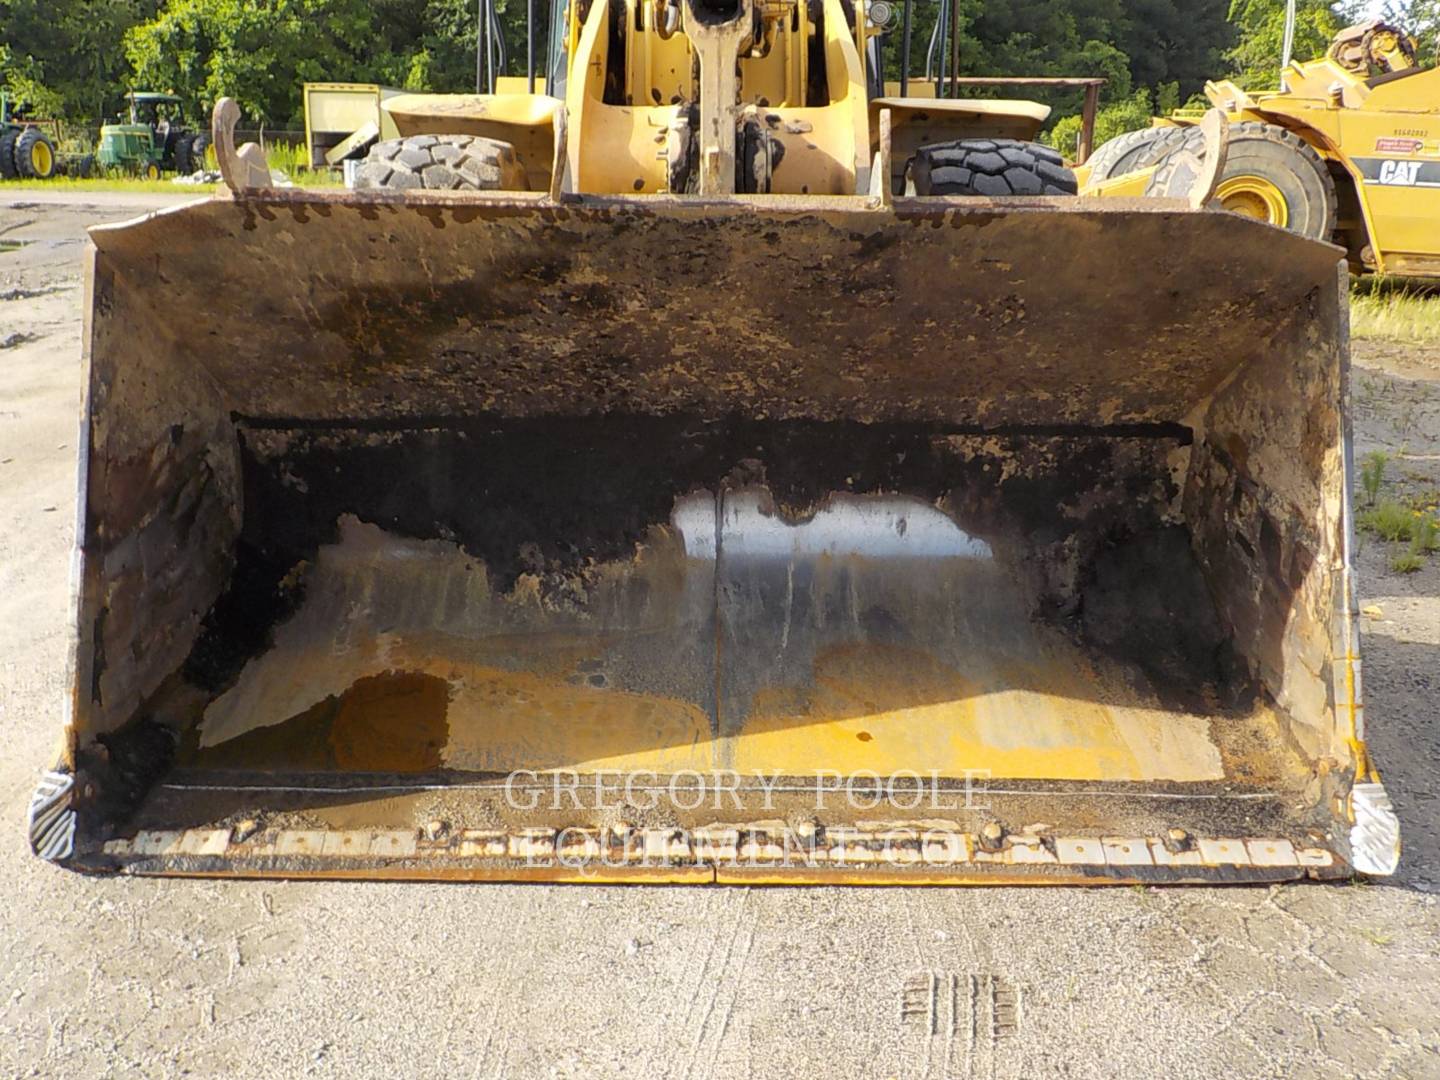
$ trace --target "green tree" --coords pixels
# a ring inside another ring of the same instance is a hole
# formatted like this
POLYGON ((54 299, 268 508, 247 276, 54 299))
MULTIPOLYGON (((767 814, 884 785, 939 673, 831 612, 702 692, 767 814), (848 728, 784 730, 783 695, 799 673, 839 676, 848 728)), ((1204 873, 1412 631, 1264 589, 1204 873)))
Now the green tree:
POLYGON ((39 110, 74 120, 88 120, 103 116, 119 106, 128 78, 128 63, 119 42, 127 30, 154 15, 158 0, 0 0, 0 77, 11 94, 28 99, 39 110))
POLYGON ((1422 63, 1433 65, 1440 61, 1440 0, 1390 0, 1384 6, 1382 16, 1386 21, 1406 29, 1416 38, 1422 63))
MULTIPOLYGON (((1277 86, 1282 61, 1286 11, 1286 0, 1232 0, 1230 17, 1239 32, 1239 41, 1228 54, 1238 82, 1246 89, 1271 89, 1277 86)), ((1298 0, 1293 55, 1296 60, 1312 59, 1323 55, 1335 33, 1351 21, 1353 13, 1349 4, 1334 3, 1329 0, 1298 0)))
POLYGON ((425 0, 168 0, 154 18, 128 31, 123 44, 139 83, 176 91, 192 105, 208 106, 221 96, 234 97, 250 120, 276 124, 299 124, 302 115, 301 86, 306 81, 360 81, 428 88, 430 66, 425 49, 432 34, 425 0))
POLYGON ((1228 20, 1229 0, 1124 0, 1125 17, 1115 44, 1129 57, 1131 79, 1134 86, 1155 89, 1171 83, 1177 84, 1181 98, 1186 99, 1203 89, 1205 83, 1226 71, 1226 52, 1235 45, 1236 29, 1228 20))
MULTIPOLYGON (((1170 83, 1162 86, 1154 96, 1147 88, 1139 88, 1129 97, 1106 105, 1099 110, 1096 117, 1093 146, 1098 147, 1107 141, 1127 132, 1149 127, 1154 116, 1167 114, 1179 106, 1178 84, 1170 83)), ((1043 141, 1070 157, 1077 153, 1083 127, 1082 116, 1075 114, 1062 117, 1043 137, 1043 141)))
MULTIPOLYGON (((961 76, 1106 76, 1106 99, 1128 97, 1132 89, 1128 57, 1113 43, 1123 22, 1123 0, 958 0, 961 76)), ((932 38, 941 7, 935 0, 911 0, 913 24, 911 57, 912 79, 924 80, 927 58, 931 59, 931 76, 938 75, 941 59, 937 47, 932 56, 932 38)), ((1013 89, 981 90, 961 85, 962 96, 1025 96, 1045 101, 1061 112, 1078 111, 1082 99, 1080 92, 1013 89)), ((901 37, 898 19, 886 45, 886 78, 898 79, 901 37)))
MULTIPOLYGON (((1144 90, 1154 102, 1164 87, 1177 83, 1183 98, 1198 92, 1206 80, 1226 72, 1225 54, 1235 41, 1235 30, 1227 20, 1229 0, 960 0, 962 75, 1103 76, 1109 80, 1102 94, 1108 123, 1125 124, 1135 120, 1139 91, 1144 90)), ((911 72, 921 76, 939 6, 934 0, 912 0, 914 24, 911 72)), ((1048 100, 1062 114, 1079 112, 1082 97, 1077 93, 1052 94, 1024 92, 1048 100)), ((887 50, 887 78, 899 78, 898 20, 887 50)))

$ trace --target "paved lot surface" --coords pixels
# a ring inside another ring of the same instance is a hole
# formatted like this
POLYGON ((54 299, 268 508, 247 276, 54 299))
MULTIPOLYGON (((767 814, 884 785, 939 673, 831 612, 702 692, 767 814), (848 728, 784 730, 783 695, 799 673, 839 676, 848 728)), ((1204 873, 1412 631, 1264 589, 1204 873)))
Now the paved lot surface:
MULTIPOLYGON (((1213 889, 784 890, 530 887, 87 879, 30 857, 19 828, 38 770, 51 759, 61 707, 78 402, 83 226, 146 211, 162 200, 77 195, 73 203, 26 195, 0 198, 0 1061, 0 1076, 645 1077, 1440 1077, 1440 1062, 1440 559, 1413 575, 1392 574, 1383 545, 1369 541, 1360 554, 1367 616, 1366 686, 1372 743, 1400 812, 1407 850, 1400 876, 1385 884, 1213 889), (902 1023, 902 1000, 933 1000, 936 1014, 902 1023)), ((1390 476, 1408 491, 1440 486, 1440 352, 1357 343, 1358 448, 1395 451, 1390 476)))

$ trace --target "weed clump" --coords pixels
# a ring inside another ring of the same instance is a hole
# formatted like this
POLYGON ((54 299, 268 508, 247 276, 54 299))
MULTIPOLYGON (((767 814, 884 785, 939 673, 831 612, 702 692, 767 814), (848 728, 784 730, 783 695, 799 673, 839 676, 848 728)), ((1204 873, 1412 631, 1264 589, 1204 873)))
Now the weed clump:
POLYGON ((1409 541, 1414 538, 1419 520, 1414 513, 1396 500, 1386 499, 1379 502, 1370 509, 1359 515, 1360 526, 1385 540, 1393 542, 1409 541))
POLYGON ((1364 493, 1366 505, 1373 506, 1378 496, 1384 477, 1385 470, 1390 456, 1383 451, 1375 450, 1366 455, 1362 463, 1360 476, 1362 489, 1364 493))

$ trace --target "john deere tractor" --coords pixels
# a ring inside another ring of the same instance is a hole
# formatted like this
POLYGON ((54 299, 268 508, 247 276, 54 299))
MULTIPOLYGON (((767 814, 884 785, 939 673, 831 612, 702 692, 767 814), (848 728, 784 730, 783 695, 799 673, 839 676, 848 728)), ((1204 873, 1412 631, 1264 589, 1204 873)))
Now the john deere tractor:
POLYGON ((157 179, 166 171, 188 174, 204 169, 210 141, 209 133, 187 130, 181 99, 173 94, 133 91, 127 95, 129 121, 102 126, 97 160, 102 167, 133 172, 150 179, 157 179))
POLYGON ((12 105, 7 96, 0 91, 0 179, 49 179, 57 174, 59 161, 53 140, 37 122, 29 118, 29 107, 23 103, 12 105))

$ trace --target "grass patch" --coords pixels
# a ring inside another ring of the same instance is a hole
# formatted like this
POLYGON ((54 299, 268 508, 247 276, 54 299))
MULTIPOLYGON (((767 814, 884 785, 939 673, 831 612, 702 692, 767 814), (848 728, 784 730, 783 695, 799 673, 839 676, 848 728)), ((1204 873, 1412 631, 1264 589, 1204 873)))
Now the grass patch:
POLYGON ((1419 572, 1426 564, 1430 555, 1440 551, 1440 519, 1436 515, 1436 498, 1440 496, 1440 491, 1428 488, 1401 501, 1393 497, 1380 498, 1388 456, 1378 450, 1366 456, 1360 468, 1360 485, 1367 508, 1357 514, 1356 521, 1359 528, 1398 546, 1390 552, 1389 569, 1399 575, 1419 572))
POLYGON ((1354 336, 1412 343, 1440 344, 1440 291, 1421 285, 1379 279, 1357 283, 1351 294, 1351 326, 1354 336))
MULTIPOLYGON (((156 181, 136 177, 121 176, 117 177, 94 177, 86 179, 59 177, 46 181, 29 179, 0 182, 0 194, 19 191, 110 192, 180 195, 190 194, 203 195, 212 194, 224 187, 222 183, 202 184, 175 184, 169 176, 156 181)), ((343 182, 327 172, 307 172, 287 173, 287 177, 298 187, 343 188, 343 182)))
POLYGON ((1390 567, 1393 572, 1403 574, 1408 574, 1417 572, 1424 566, 1425 560, 1422 555, 1416 554, 1412 549, 1392 556, 1390 567))
POLYGON ((1416 513, 1393 499, 1385 499, 1359 515, 1358 520, 1361 527, 1388 541, 1411 541, 1415 536, 1419 519, 1416 513))
POLYGON ((19 179, 0 183, 0 194, 18 191, 109 192, 175 194, 189 192, 200 194, 213 193, 220 185, 212 184, 178 185, 165 178, 154 181, 136 177, 93 177, 84 179, 71 177, 57 177, 50 180, 19 179))

